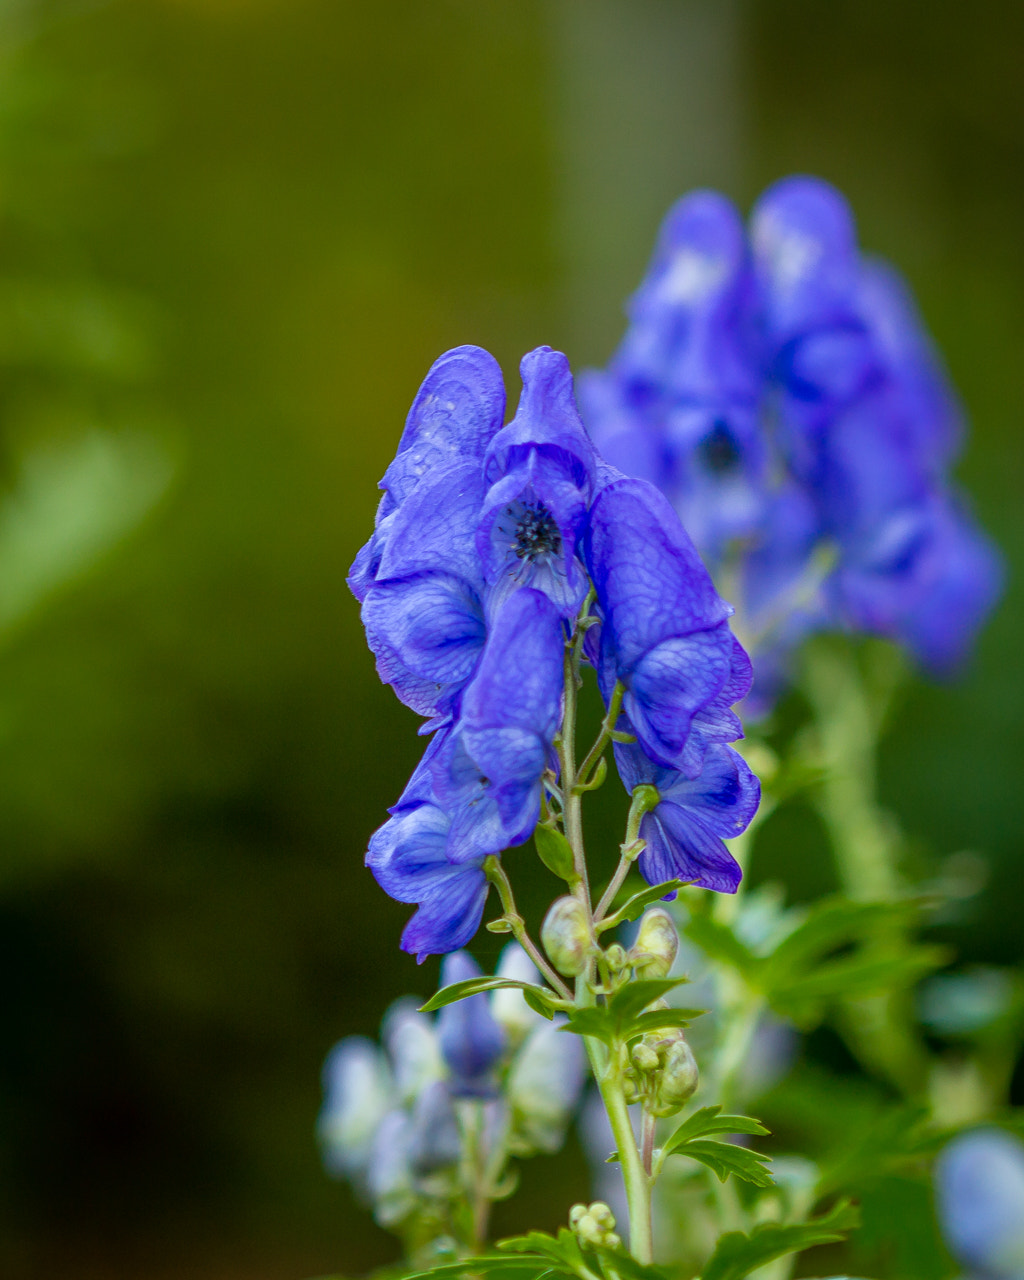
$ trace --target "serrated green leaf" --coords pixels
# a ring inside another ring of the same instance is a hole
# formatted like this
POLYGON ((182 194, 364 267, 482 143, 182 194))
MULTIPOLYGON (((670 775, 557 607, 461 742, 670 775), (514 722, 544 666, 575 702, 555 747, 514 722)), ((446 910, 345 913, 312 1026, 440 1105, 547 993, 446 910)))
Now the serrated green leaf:
POLYGON ((768 1156, 734 1144, 710 1139, 694 1139, 674 1150, 671 1154, 684 1156, 699 1162, 711 1169, 723 1183, 731 1175, 760 1187, 774 1186, 774 1180, 770 1172, 765 1166, 771 1160, 768 1156))
POLYGON ((754 1270, 778 1258, 821 1244, 838 1241, 859 1224, 857 1210, 847 1202, 840 1202, 830 1213, 802 1224, 762 1223, 748 1235, 740 1232, 729 1232, 721 1237, 712 1256, 702 1271, 700 1280, 744 1280, 754 1270))
POLYGON ((547 1267, 553 1266, 558 1270, 574 1276, 585 1265, 578 1239, 572 1232, 563 1227, 559 1229, 557 1238, 540 1231, 532 1231, 524 1235, 505 1239, 497 1243, 497 1248, 513 1254, 539 1256, 547 1267))
POLYGON ((666 1156, 676 1151, 681 1145, 694 1139, 715 1133, 730 1133, 763 1136, 770 1132, 761 1122, 751 1117, 721 1113, 721 1106, 703 1106, 678 1127, 663 1146, 663 1152, 666 1156))
POLYGON ((431 1012, 452 1003, 480 993, 500 989, 514 988, 523 992, 525 998, 528 990, 538 1001, 548 1004, 552 1009, 560 1007, 561 1003, 557 997, 542 987, 521 981, 492 976, 481 976, 443 987, 420 1008, 420 1012, 431 1012))
POLYGON ((661 1030, 674 1029, 683 1029, 689 1026, 693 1019, 704 1014, 705 1010, 682 1008, 672 1008, 664 1010, 658 1009, 641 1013, 623 1028, 622 1037, 627 1042, 646 1034, 651 1034, 661 1030))
POLYGON ((572 849, 565 836, 554 827, 541 824, 534 829, 534 842, 539 857, 546 867, 559 878, 570 883, 577 878, 572 849))
POLYGON ((598 1039, 611 1044, 617 1036, 617 1026, 606 1008, 591 1007, 573 1011, 559 1030, 598 1039))
POLYGON ((875 1120, 857 1128, 839 1148, 833 1150, 823 1163, 821 1176, 817 1188, 818 1196, 842 1189, 852 1189, 904 1167, 918 1163, 937 1152, 951 1137, 951 1130, 933 1127, 929 1122, 930 1113, 928 1107, 916 1106, 893 1106, 875 1120))
POLYGON ((949 950, 940 946, 914 946, 901 955, 880 956, 858 953, 822 963, 804 975, 765 992, 772 1008, 806 1028, 819 1019, 823 1007, 838 998, 855 998, 912 986, 923 977, 948 963, 949 950))
POLYGON ((705 915, 693 915, 683 931, 710 959, 726 963, 748 978, 753 978, 763 966, 764 961, 755 955, 728 926, 705 915))
POLYGON ((767 960, 765 983, 771 986, 776 974, 804 972, 811 962, 819 959, 852 941, 871 935, 883 924, 908 922, 920 913, 920 900, 908 899, 895 902, 860 902, 833 896, 812 906, 804 920, 781 941, 767 960))

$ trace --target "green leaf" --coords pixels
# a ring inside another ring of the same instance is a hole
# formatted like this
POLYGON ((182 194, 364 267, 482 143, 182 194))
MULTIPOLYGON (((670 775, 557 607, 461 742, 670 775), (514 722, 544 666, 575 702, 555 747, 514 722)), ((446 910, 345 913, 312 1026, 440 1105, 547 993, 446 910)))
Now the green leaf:
POLYGON ((554 1010, 549 1000, 539 997, 534 986, 528 984, 522 988, 523 999, 531 1010, 550 1020, 554 1018, 554 1010))
POLYGON ((856 1209, 847 1202, 840 1202, 830 1213, 802 1224, 762 1223, 748 1235, 740 1232, 728 1232, 720 1238, 713 1254, 701 1273, 701 1280, 743 1280, 758 1268, 778 1258, 821 1244, 842 1240, 848 1232, 857 1226, 859 1219, 856 1209))
POLYGON ((592 1250, 599 1260, 603 1274, 610 1280, 618 1276, 620 1280, 667 1280, 666 1272, 656 1267, 640 1263, 623 1249, 612 1250, 602 1246, 594 1246, 592 1250))
POLYGON ((732 1175, 760 1187, 774 1186, 774 1180, 770 1172, 765 1166, 772 1159, 765 1155, 731 1143, 707 1139, 696 1139, 686 1143, 671 1154, 682 1155, 699 1162, 710 1168, 723 1183, 732 1175))
POLYGON ((503 1275, 515 1276, 515 1280, 524 1280, 532 1274, 538 1280, 541 1274, 550 1270, 550 1261, 545 1257, 537 1255, 522 1257, 506 1254, 496 1254, 470 1258, 411 1273, 403 1280, 459 1280, 464 1276, 485 1276, 497 1278, 503 1275))
POLYGON ((681 1155, 696 1160, 712 1170, 724 1182, 730 1174, 761 1187, 774 1185, 771 1173, 764 1167, 771 1157, 731 1143, 709 1139, 708 1135, 719 1133, 739 1133, 762 1136, 769 1132, 758 1120, 746 1116, 721 1114, 721 1106, 708 1106, 700 1109, 683 1122, 670 1137, 662 1149, 661 1161, 671 1155, 681 1155))
POLYGON ((575 1275, 586 1266, 577 1237, 564 1227, 560 1228, 556 1238, 539 1231, 532 1231, 523 1236, 513 1237, 497 1242, 497 1248, 516 1254, 539 1256, 547 1266, 570 1275, 575 1275))
POLYGON ((689 1026, 693 1019, 704 1014, 705 1010, 685 1008, 672 1008, 668 1009, 656 1009, 641 1013, 624 1027, 622 1035, 627 1042, 644 1035, 670 1029, 684 1029, 689 1026))
POLYGON ((849 1137, 823 1161, 822 1174, 816 1191, 819 1196, 840 1189, 849 1190, 929 1158, 948 1141, 951 1135, 949 1130, 931 1126, 929 1108, 922 1106, 910 1105, 889 1107, 881 1116, 851 1131, 849 1137))
POLYGON ((589 1007, 572 1012, 559 1030, 598 1039, 610 1044, 614 1041, 617 1035, 617 1027, 607 1009, 599 1007, 589 1007))
POLYGON ((534 829, 534 840, 538 855, 543 863, 554 875, 570 883, 577 879, 572 849, 565 836, 554 827, 541 824, 534 829))
POLYGON ((647 906, 658 901, 667 895, 687 886, 691 882, 674 879, 645 889, 633 895, 619 908, 598 925, 599 932, 625 921, 631 921, 637 918, 647 906))
POLYGON ((527 993, 539 1002, 544 1004, 553 1010, 562 1006, 563 1002, 556 996, 542 987, 521 981, 492 976, 481 976, 443 987, 420 1008, 420 1012, 431 1012, 452 1003, 480 993, 500 989, 517 989, 523 992, 524 998, 529 999, 527 993))
POLYGON ((640 1014, 647 1006, 660 999, 677 986, 687 983, 689 979, 683 977, 644 979, 631 982, 622 987, 609 1001, 608 1010, 611 1015, 620 1025, 640 1014))
POLYGON ((908 946, 901 954, 877 956, 859 952, 820 964, 805 975, 766 991, 773 1009, 807 1029, 820 1019, 824 1006, 840 998, 865 996, 912 986, 924 976, 947 964, 950 954, 944 946, 908 946))
POLYGON ((671 1154, 683 1144, 693 1139, 715 1133, 729 1133, 755 1135, 767 1135, 770 1131, 754 1118, 740 1115, 721 1114, 721 1106, 706 1106, 698 1110, 679 1126, 665 1143, 663 1149, 665 1155, 671 1154))

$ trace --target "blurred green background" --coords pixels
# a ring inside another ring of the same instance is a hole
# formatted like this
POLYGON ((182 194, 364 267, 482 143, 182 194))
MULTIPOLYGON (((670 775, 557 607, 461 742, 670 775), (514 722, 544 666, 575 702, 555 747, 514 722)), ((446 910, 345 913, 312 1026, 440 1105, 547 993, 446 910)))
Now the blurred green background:
MULTIPOLYGON (((849 193, 866 247, 891 257, 908 273, 969 409, 973 433, 960 475, 1009 560, 1009 590, 968 675, 955 687, 912 686, 888 741, 881 787, 929 870, 963 849, 985 855, 992 879, 981 905, 947 933, 967 958, 1005 963, 1020 959, 1022 711, 1021 602, 1024 358, 1024 11, 1017 1, 830 0, 425 0, 367 5, 341 0, 90 0, 0 5, 0 654, 0 1275, 16 1277, 299 1277, 341 1269, 353 1274, 393 1255, 390 1242, 321 1171, 313 1139, 322 1055, 340 1034, 375 1031, 385 1004, 406 990, 430 991, 437 975, 396 950, 405 910, 386 900, 361 865, 365 844, 419 753, 413 719, 376 680, 344 573, 371 525, 377 484, 426 367, 450 344, 479 342, 501 359, 514 401, 518 357, 542 341, 566 350, 575 367, 608 357, 664 207, 688 186, 716 184, 747 205, 766 183, 792 170, 820 173, 849 193)), ((785 879, 798 900, 832 884, 822 837, 806 805, 792 803, 767 827, 754 877, 785 879)), ((576 1148, 530 1167, 526 1191, 503 1209, 498 1225, 553 1225, 587 1184, 576 1148)), ((552 885, 523 891, 536 912, 552 885)))

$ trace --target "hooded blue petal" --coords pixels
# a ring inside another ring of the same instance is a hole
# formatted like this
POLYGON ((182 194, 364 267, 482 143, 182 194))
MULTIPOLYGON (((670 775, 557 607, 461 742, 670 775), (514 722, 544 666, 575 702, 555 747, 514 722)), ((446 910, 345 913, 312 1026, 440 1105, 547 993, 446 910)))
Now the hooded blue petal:
POLYGON ((620 775, 628 791, 643 783, 654 785, 662 796, 659 805, 642 819, 640 833, 647 845, 637 862, 642 875, 651 885, 678 878, 721 892, 735 892, 741 878, 741 870, 722 840, 742 834, 755 814, 760 798, 760 784, 738 752, 727 746, 713 746, 706 752, 702 773, 692 780, 677 771, 661 768, 647 757, 637 745, 616 745, 615 756, 620 775))
POLYGON ((600 665, 603 685, 615 677, 625 685, 623 708, 632 728, 650 756, 667 766, 699 772, 703 743, 690 743, 693 721, 703 708, 719 705, 722 694, 735 682, 736 644, 727 624, 731 609, 720 599, 700 558, 672 508, 655 488, 639 480, 622 480, 603 488, 593 506, 585 552, 602 617, 600 665))
POLYGON ((437 796, 453 818, 447 853, 454 862, 486 855, 527 840, 539 817, 541 778, 550 761, 561 714, 563 633, 559 611, 543 593, 525 587, 507 598, 495 614, 479 666, 462 699, 458 725, 452 734, 451 745, 438 753, 431 771, 437 796))

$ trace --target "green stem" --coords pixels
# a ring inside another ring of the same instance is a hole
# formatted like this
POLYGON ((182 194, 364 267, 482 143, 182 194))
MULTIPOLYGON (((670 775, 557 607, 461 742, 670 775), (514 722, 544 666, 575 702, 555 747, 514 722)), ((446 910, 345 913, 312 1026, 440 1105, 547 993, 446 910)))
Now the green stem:
POLYGON ((625 688, 621 681, 617 681, 614 689, 598 737, 580 766, 576 780, 576 786, 584 786, 588 783, 591 772, 603 754, 607 746, 612 740, 621 709, 625 688))
POLYGON ((487 878, 497 888, 505 919, 508 923, 515 938, 553 988, 566 1000, 573 1001, 573 993, 551 966, 528 934, 524 921, 515 906, 511 884, 499 859, 493 855, 484 860, 484 870, 487 878))
MULTIPOLYGON (((899 844, 899 830, 877 804, 876 788, 877 753, 881 714, 871 705, 863 678, 848 644, 827 636, 805 647, 805 688, 814 711, 816 741, 825 776, 818 792, 817 808, 829 832, 840 880, 849 897, 864 901, 893 901, 903 888, 896 867, 899 844)), ((927 1074, 927 1054, 914 1032, 908 992, 896 992, 844 1002, 844 1019, 847 1038, 864 1064, 887 1078, 906 1094, 915 1097, 923 1090, 927 1074)), ((898 954, 907 944, 906 930, 898 924, 878 934, 869 945, 870 954, 880 959, 898 954)))

